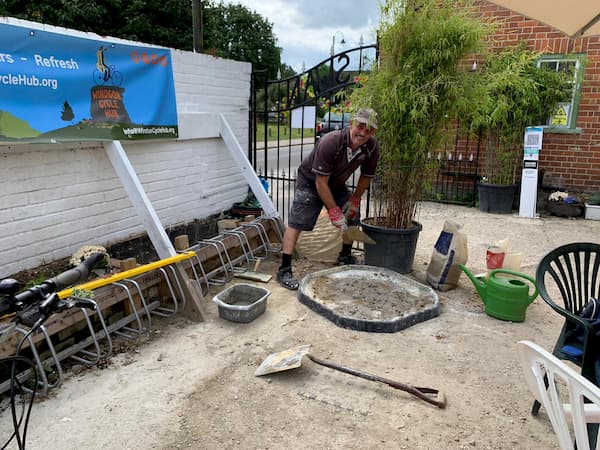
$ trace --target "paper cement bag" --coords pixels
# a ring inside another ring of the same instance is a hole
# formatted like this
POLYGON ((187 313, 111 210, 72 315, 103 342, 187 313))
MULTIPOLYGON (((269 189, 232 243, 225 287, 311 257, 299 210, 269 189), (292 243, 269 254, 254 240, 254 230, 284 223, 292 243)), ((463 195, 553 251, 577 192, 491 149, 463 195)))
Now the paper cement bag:
POLYGON ((466 264, 468 258, 467 239, 465 234, 460 230, 462 226, 451 220, 446 220, 444 224, 443 229, 435 245, 427 271, 427 281, 433 288, 442 291, 447 291, 456 287, 462 272, 458 264, 466 264))
POLYGON ((342 235, 340 229, 332 225, 326 210, 323 209, 313 230, 301 233, 296 245, 296 250, 299 255, 313 261, 332 263, 336 262, 339 253, 342 247, 342 235))

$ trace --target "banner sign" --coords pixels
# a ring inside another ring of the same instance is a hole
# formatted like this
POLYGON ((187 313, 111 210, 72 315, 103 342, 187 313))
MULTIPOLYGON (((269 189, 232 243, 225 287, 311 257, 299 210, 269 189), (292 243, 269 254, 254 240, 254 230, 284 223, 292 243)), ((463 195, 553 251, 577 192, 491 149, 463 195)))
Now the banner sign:
POLYGON ((91 39, 1 23, 0 30, 0 143, 29 142, 57 142, 91 140, 130 140, 154 138, 176 138, 178 134, 177 112, 170 49, 155 47, 142 47, 115 42, 91 39))

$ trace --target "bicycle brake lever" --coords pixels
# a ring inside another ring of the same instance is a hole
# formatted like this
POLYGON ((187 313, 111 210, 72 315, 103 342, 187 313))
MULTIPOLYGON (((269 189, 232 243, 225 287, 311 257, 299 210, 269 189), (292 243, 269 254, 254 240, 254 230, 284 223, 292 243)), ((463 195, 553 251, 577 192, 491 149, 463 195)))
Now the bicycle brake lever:
POLYGON ((16 322, 32 328, 37 324, 41 317, 40 309, 35 305, 33 305, 21 310, 17 312, 16 317, 16 322))
POLYGON ((60 299, 57 293, 52 293, 45 298, 39 305, 32 305, 25 309, 17 313, 17 321, 36 330, 53 314, 66 309, 69 305, 64 301, 60 299))

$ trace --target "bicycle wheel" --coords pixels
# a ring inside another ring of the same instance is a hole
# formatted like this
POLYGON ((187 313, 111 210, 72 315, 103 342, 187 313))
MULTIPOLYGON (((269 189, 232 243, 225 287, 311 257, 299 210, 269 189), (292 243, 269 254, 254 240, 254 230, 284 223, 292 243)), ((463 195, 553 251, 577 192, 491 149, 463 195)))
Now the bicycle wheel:
POLYGON ((105 85, 104 74, 97 69, 96 68, 93 72, 93 76, 94 84, 99 85, 105 85))
POLYGON ((121 86, 123 77, 122 76, 121 72, 115 70, 111 72, 111 81, 112 85, 117 86, 121 86))

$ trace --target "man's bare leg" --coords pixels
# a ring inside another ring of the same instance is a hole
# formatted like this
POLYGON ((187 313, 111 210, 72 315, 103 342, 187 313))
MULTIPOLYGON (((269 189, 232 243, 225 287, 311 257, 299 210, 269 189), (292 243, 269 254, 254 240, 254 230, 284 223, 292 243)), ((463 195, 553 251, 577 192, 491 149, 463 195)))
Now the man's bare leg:
POLYGON ((298 289, 299 283, 293 276, 291 260, 298 238, 300 234, 300 230, 288 226, 284 234, 282 246, 282 262, 277 274, 277 280, 281 286, 291 290, 294 290, 298 289))
POLYGON ((284 254, 292 255, 294 251, 300 232, 301 231, 289 226, 288 226, 285 231, 283 239, 282 250, 284 254))

